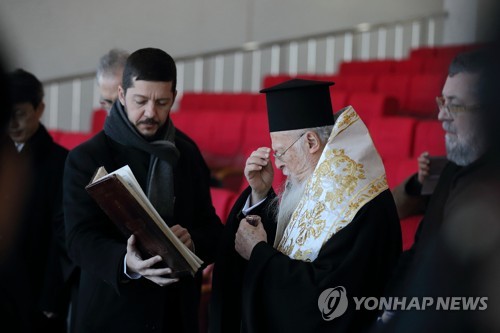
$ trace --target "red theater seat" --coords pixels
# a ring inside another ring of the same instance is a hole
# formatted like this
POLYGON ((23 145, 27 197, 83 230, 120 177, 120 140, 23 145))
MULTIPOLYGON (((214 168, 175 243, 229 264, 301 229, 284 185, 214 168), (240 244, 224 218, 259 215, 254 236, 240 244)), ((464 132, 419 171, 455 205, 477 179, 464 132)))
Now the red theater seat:
POLYGON ((441 74, 422 74, 413 76, 410 80, 409 94, 406 105, 403 106, 404 111, 408 112, 408 114, 418 117, 435 119, 437 113, 436 96, 440 96, 446 78, 447 77, 441 74))
POLYGON ((359 60, 353 61, 345 61, 340 64, 339 71, 340 75, 357 75, 376 74, 389 73, 393 71, 393 60, 369 60, 365 61, 359 60))
POLYGON ((232 110, 244 110, 248 111, 256 109, 254 105, 255 101, 255 95, 257 94, 245 93, 233 93, 229 94, 226 94, 227 102, 227 109, 232 110))
POLYGON ((422 215, 417 215, 405 218, 400 221, 402 233, 403 250, 407 250, 410 249, 414 242, 415 234, 421 221, 423 217, 422 215))
MULTIPOLYGON (((246 114, 244 124, 243 138, 241 150, 245 154, 253 151, 260 147, 271 147, 271 143, 269 130, 268 119, 267 113, 262 112, 250 113, 246 114)), ((244 156, 245 161, 248 156, 244 156)))
POLYGON ((442 156, 446 155, 445 138, 445 133, 440 122, 436 120, 428 120, 426 121, 419 121, 416 126, 413 155, 416 159, 422 152, 428 151, 431 156, 442 156))
POLYGON ((200 109, 202 100, 203 98, 202 94, 193 92, 186 92, 182 94, 179 105, 179 110, 196 110, 200 109))
POLYGON ((349 92, 375 92, 375 86, 376 76, 369 74, 354 74, 352 75, 344 75, 336 76, 336 83, 335 87, 340 90, 340 89, 345 90, 349 92))
POLYGON ((62 131, 59 135, 58 143, 69 150, 73 149, 75 147, 91 138, 93 135, 92 133, 82 132, 76 132, 62 131))
POLYGON ((337 90, 334 85, 332 90, 331 88, 330 90, 330 94, 332 105, 333 112, 335 113, 339 111, 345 107, 349 105, 349 94, 347 91, 343 90, 337 90))
POLYGON ((268 88, 270 87, 286 81, 292 79, 293 77, 289 75, 283 74, 281 75, 268 75, 264 77, 262 85, 263 88, 268 88))
POLYGON ((417 159, 412 157, 410 158, 400 158, 384 159, 384 165, 386 172, 389 188, 393 189, 394 188, 409 177, 418 171, 418 166, 417 159))
POLYGON ((404 74, 384 74, 386 75, 381 75, 377 78, 376 87, 376 92, 384 94, 389 97, 394 98, 398 103, 398 109, 404 105, 405 105, 409 94, 410 75, 404 74))
POLYGON ((351 105, 356 111, 366 125, 369 126, 369 125, 373 119, 384 117, 395 114, 399 108, 396 100, 388 97, 384 94, 379 93, 359 92, 354 92, 349 95, 348 100, 348 105, 351 105))
POLYGON ((425 58, 411 58, 409 59, 402 60, 396 61, 393 65, 393 73, 398 75, 407 74, 421 74, 423 71, 425 60, 425 58))
POLYGON ((103 109, 97 109, 92 112, 91 121, 91 133, 95 134, 100 131, 104 128, 104 124, 108 114, 108 111, 107 111, 103 109))
POLYGON ((436 53, 435 47, 418 47, 420 48, 415 48, 410 50, 410 54, 409 57, 410 59, 415 58, 427 58, 434 57, 436 53))
POLYGON ((54 129, 48 129, 48 131, 50 135, 54 141, 54 142, 58 143, 60 138, 60 136, 62 131, 54 129))
POLYGON ((416 121, 415 119, 403 117, 386 117, 382 118, 373 118, 368 126, 372 139, 379 153, 384 161, 396 158, 404 159, 412 157, 412 150, 413 146, 414 132, 416 121))
POLYGON ((221 220, 223 224, 225 224, 231 209, 234 203, 238 197, 238 194, 232 191, 223 188, 219 188, 211 187, 210 190, 213 204, 217 214, 221 220))

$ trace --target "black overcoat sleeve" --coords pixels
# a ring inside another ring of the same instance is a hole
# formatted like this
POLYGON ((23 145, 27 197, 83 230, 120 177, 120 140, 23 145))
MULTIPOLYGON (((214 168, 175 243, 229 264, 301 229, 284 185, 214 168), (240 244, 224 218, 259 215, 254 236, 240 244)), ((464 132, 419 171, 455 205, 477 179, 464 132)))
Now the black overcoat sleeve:
POLYGON ((259 243, 254 249, 250 258, 242 287, 242 298, 243 310, 242 314, 243 332, 359 332, 369 327, 377 315, 376 311, 356 310, 352 297, 363 297, 380 296, 401 250, 401 235, 399 223, 392 195, 387 190, 361 208, 351 223, 328 240, 325 244, 314 262, 307 262, 291 259, 264 242, 259 243), (343 286, 346 290, 350 305, 342 316, 331 321, 324 320, 318 306, 318 298, 325 289, 343 286))

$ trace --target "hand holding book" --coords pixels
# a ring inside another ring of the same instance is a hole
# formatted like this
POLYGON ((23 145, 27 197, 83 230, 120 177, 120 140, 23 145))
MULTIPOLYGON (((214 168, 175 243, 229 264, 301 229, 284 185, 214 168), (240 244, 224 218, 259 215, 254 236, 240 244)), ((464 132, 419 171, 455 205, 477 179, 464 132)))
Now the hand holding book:
POLYGON ((144 260, 136 246, 136 239, 134 235, 131 235, 127 242, 127 255, 126 257, 127 273, 130 277, 132 273, 137 275, 137 278, 141 276, 162 287, 178 282, 179 278, 170 278, 172 271, 169 267, 159 268, 154 268, 164 260, 158 255, 154 256, 148 259, 144 260))
POLYGON ((122 232, 127 237, 133 234, 137 238, 136 245, 144 259, 158 255, 162 258, 160 264, 173 270, 168 276, 173 278, 185 275, 194 275, 203 263, 186 245, 190 242, 184 232, 178 231, 178 235, 184 238, 184 242, 180 240, 174 232, 168 226, 153 206, 141 188, 134 176, 128 165, 108 174, 102 166, 97 170, 90 183, 86 187, 87 191, 108 216, 122 232))

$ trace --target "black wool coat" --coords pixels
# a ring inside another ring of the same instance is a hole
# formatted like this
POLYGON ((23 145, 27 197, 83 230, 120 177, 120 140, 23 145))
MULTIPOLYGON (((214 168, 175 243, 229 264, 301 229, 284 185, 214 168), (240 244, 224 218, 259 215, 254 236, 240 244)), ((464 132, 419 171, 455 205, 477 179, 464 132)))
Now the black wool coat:
MULTIPOLYGON (((126 279, 123 272, 127 237, 123 235, 86 192, 85 187, 98 167, 104 166, 109 173, 128 164, 141 186, 145 191, 150 154, 116 143, 102 131, 90 140, 71 151, 66 165, 64 181, 64 199, 65 219, 68 247, 72 257, 82 270, 77 311, 76 329, 78 333, 91 332, 198 332, 198 309, 201 280, 201 270, 194 278, 190 277, 183 278, 178 282, 169 286, 161 287, 144 278, 134 280, 126 279)), ((176 130, 175 143, 180 153, 180 157, 174 169, 174 220, 165 222, 171 225, 179 224, 188 230, 195 246, 195 253, 207 264, 213 262, 218 239, 222 229, 222 225, 211 202, 209 187, 209 171, 197 147, 190 139, 180 132, 176 130)))

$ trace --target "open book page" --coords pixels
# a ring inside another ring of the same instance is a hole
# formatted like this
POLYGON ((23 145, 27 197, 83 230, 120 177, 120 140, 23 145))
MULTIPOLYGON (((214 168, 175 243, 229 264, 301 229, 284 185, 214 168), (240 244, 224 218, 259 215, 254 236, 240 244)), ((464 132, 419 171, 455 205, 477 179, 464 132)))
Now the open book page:
MULTIPOLYGON (((113 172, 109 173, 109 175, 117 175, 120 180, 129 190, 129 191, 146 211, 152 216, 153 220, 179 251, 187 258, 185 259, 191 258, 191 260, 187 260, 191 267, 196 271, 203 262, 199 257, 198 257, 176 237, 151 203, 137 181, 133 173, 128 165, 127 165, 113 172)), ((97 180, 95 176, 93 180, 97 180)))

